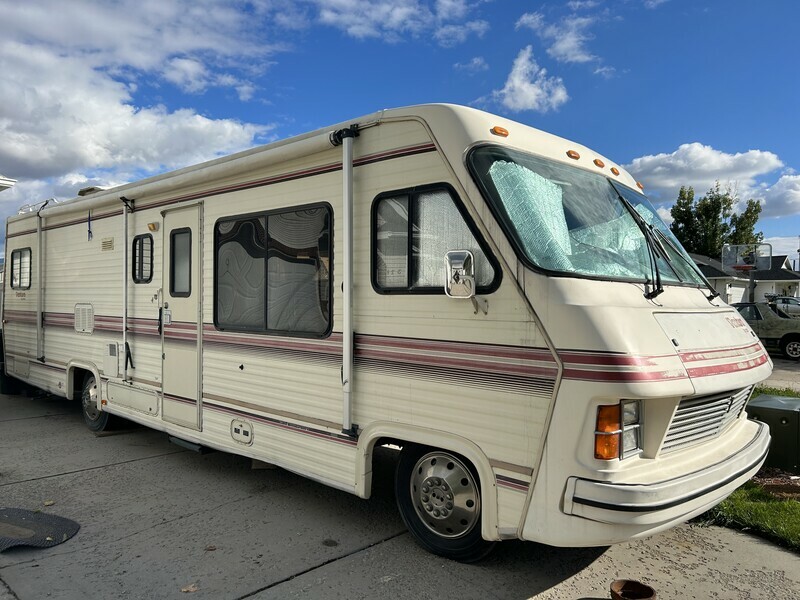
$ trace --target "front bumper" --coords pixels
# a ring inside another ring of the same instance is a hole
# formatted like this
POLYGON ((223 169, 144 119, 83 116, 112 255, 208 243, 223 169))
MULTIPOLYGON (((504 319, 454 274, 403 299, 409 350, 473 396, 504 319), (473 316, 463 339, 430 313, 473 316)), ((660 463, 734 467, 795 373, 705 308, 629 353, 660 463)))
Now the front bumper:
POLYGON ((755 423, 758 427, 756 435, 737 452, 721 461, 699 470, 676 478, 645 484, 627 484, 597 481, 574 477, 568 479, 563 500, 563 513, 610 524, 655 526, 687 519, 719 502, 756 473, 767 456, 770 442, 769 427, 761 423, 755 423))

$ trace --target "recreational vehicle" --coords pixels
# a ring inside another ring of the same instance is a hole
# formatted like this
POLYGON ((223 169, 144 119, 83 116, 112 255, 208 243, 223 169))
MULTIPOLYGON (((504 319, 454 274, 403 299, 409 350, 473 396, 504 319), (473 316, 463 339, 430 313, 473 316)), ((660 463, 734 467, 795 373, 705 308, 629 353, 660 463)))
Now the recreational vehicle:
POLYGON ((773 363, 741 316, 717 297, 626 169, 587 147, 491 114, 452 105, 427 105, 380 112, 301 136, 12 216, 7 222, 4 323, 6 375, 82 404, 86 423, 95 432, 122 416, 184 441, 265 461, 361 497, 371 494, 373 454, 377 446, 400 447, 395 485, 399 512, 420 545, 433 552, 462 561, 477 560, 497 541, 515 538, 563 546, 605 545, 653 534, 711 508, 755 473, 765 458, 770 440, 767 426, 746 419, 745 405, 755 384, 770 374, 773 363))

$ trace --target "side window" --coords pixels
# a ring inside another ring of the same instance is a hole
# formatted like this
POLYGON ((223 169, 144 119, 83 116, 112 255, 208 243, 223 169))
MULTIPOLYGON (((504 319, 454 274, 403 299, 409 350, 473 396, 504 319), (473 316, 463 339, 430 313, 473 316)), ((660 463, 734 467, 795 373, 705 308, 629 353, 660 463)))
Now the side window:
POLYGON ((29 289, 31 285, 31 248, 25 248, 12 251, 11 258, 11 288, 16 289, 29 289))
POLYGON ((373 260, 373 286, 380 292, 443 293, 446 253, 451 250, 470 250, 475 258, 475 273, 478 293, 488 293, 497 288, 499 269, 466 221, 457 204, 453 193, 448 188, 440 187, 424 190, 383 194, 374 201, 372 218, 373 260))
POLYGON ((187 228, 173 230, 170 233, 170 295, 174 297, 189 297, 191 294, 191 230, 187 228))
POLYGON ((329 333, 331 318, 331 248, 332 226, 331 210, 327 205, 312 208, 230 218, 218 221, 215 227, 215 325, 221 329, 321 336, 329 333))
POLYGON ((736 307, 736 308, 745 319, 752 321, 757 320, 761 320, 762 318, 754 305, 744 305, 736 307))
POLYGON ((132 278, 134 282, 138 284, 151 282, 153 273, 153 237, 149 234, 134 236, 132 248, 132 278))

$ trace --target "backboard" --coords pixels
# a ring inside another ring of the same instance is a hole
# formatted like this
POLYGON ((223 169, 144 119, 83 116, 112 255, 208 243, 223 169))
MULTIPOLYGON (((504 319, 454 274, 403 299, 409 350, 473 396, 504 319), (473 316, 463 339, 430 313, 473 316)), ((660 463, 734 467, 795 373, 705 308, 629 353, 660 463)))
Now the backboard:
POLYGON ((736 271, 746 272, 754 270, 767 270, 771 269, 772 248, 771 244, 765 243, 759 243, 755 244, 725 244, 723 247, 721 261, 724 269, 732 269, 736 271))

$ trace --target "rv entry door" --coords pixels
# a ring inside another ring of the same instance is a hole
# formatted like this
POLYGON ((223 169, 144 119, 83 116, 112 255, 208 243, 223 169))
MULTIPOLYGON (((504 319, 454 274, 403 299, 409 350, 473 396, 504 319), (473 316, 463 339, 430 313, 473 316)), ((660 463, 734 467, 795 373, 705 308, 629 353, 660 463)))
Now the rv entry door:
POLYGON ((163 275, 160 314, 162 349, 162 364, 163 420, 194 429, 200 429, 201 405, 200 351, 202 336, 200 245, 201 241, 201 205, 195 205, 163 212, 163 275))

